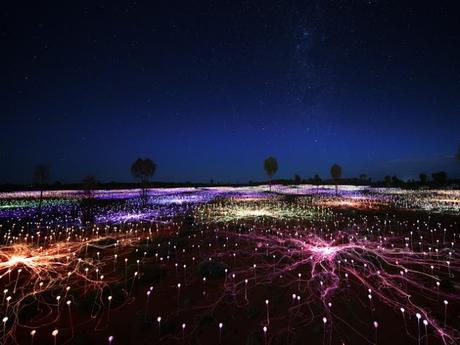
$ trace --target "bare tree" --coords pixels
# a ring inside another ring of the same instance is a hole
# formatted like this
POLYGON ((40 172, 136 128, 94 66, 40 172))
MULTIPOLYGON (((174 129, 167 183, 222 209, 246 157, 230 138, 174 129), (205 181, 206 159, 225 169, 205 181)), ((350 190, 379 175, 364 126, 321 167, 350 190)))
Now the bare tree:
POLYGON ((331 176, 334 182, 335 186, 336 196, 338 193, 338 183, 342 175, 342 168, 340 165, 336 164, 335 164, 333 165, 332 165, 330 170, 331 176))
POLYGON ((156 165, 153 160, 147 158, 143 159, 139 158, 131 164, 131 172, 134 177, 140 180, 141 184, 141 197, 145 203, 147 196, 147 184, 149 180, 154 174, 156 169, 156 165))
POLYGON ((271 192, 271 188, 272 178, 276 173, 278 169, 278 164, 277 159, 271 156, 264 160, 264 168, 269 178, 269 187, 271 192))

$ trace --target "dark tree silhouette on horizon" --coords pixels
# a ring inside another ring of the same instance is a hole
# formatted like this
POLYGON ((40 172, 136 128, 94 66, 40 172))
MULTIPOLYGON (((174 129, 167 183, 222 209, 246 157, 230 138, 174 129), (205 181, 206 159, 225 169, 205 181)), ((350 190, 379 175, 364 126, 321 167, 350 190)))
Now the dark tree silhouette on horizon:
POLYGON ((420 181, 421 185, 426 185, 428 178, 426 174, 422 173, 419 176, 420 181))
POLYGON ((432 177, 433 183, 435 186, 439 186, 443 185, 447 183, 447 173, 443 171, 439 171, 432 174, 432 177))
POLYGON ((319 192, 319 187, 322 182, 322 181, 321 177, 317 174, 315 174, 313 178, 313 183, 316 185, 317 193, 319 192))
POLYGON ((276 174, 276 173, 278 169, 278 163, 276 159, 277 158, 271 157, 271 156, 264 160, 264 168, 269 178, 269 188, 271 192, 272 177, 276 174))
POLYGON ((294 177, 294 184, 299 185, 301 184, 302 180, 300 176, 301 175, 295 174, 294 177))
POLYGON ((387 175, 384 178, 384 183, 386 187, 390 187, 392 184, 392 180, 391 176, 387 175))
POLYGON ((460 164, 460 145, 459 143, 456 155, 456 159, 460 164))
POLYGON ((338 193, 338 183, 342 175, 342 168, 341 166, 337 164, 333 164, 331 167, 330 171, 332 179, 333 179, 335 186, 336 196, 338 193))
POLYGON ((92 199, 94 196, 94 188, 95 190, 97 184, 97 180, 95 176, 91 175, 88 175, 84 177, 82 181, 82 184, 84 195, 86 199, 92 199))
POLYGON ((403 183, 402 180, 401 180, 395 175, 391 178, 392 180, 392 185, 395 186, 399 186, 403 183))
POLYGON ((156 170, 156 165, 153 160, 147 158, 143 159, 139 157, 131 166, 131 173, 135 178, 140 180, 141 186, 141 197, 145 203, 147 196, 147 184, 150 179, 154 174, 156 170))
POLYGON ((42 205, 44 184, 48 183, 50 174, 49 173, 49 169, 47 165, 43 164, 40 164, 35 167, 34 174, 35 182, 38 186, 40 190, 40 197, 39 202, 38 213, 40 216, 42 205))
POLYGON ((91 175, 88 175, 83 178, 82 183, 83 193, 83 197, 80 203, 81 211, 81 220, 83 224, 93 224, 95 216, 94 215, 94 208, 95 204, 94 195, 94 190, 97 185, 97 180, 95 176, 91 175))

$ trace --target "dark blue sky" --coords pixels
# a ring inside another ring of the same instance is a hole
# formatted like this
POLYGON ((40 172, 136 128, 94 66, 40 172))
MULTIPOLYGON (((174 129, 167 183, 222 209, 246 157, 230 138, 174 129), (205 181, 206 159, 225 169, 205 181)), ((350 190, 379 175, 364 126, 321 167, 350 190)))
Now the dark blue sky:
POLYGON ((265 179, 262 162, 267 155, 277 156, 280 166, 277 177, 328 175, 330 165, 336 162, 343 166, 344 176, 350 177, 365 173, 375 178, 391 173, 406 178, 445 169, 450 176, 460 176, 460 165, 453 160, 460 136, 460 8, 457 1, 282 1, 156 1, 116 3, 112 1, 42 2, 34 5, 21 2, 1 4, 0 35, 2 49, 0 89, 1 93, 0 182, 31 182, 34 165, 44 162, 50 165, 52 179, 65 182, 78 181, 86 174, 94 174, 102 181, 130 181, 130 163, 139 156, 152 158, 157 164, 156 181, 225 181, 240 182, 265 179))

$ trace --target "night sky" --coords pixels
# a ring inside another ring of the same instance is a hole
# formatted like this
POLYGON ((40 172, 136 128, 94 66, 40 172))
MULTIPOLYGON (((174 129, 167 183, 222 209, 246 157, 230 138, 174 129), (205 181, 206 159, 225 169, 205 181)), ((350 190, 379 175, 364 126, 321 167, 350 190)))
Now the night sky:
POLYGON ((330 165, 337 162, 342 165, 345 178, 365 173, 375 179, 391 173, 403 178, 417 177, 419 173, 445 170, 451 177, 460 176, 460 165, 453 159, 460 140, 460 4, 456 1, 266 1, 152 1, 140 2, 88 1, 35 2, 6 1, 1 4, 0 31, 1 54, 0 101, 0 182, 28 183, 32 181, 33 167, 41 162, 50 165, 51 179, 66 182, 80 181, 84 175, 93 174, 101 181, 131 181, 130 164, 138 157, 150 157, 158 164, 154 180, 163 181, 243 182, 265 179, 262 160, 271 154, 279 159, 278 178, 291 178, 295 173, 307 178, 316 173, 328 178, 330 165))

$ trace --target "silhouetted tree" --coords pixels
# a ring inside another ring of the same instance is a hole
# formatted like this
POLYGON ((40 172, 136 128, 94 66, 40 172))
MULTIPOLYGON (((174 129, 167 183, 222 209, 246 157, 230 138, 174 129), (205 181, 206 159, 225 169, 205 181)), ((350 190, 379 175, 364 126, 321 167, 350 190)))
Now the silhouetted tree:
POLYGON ((360 179, 360 183, 363 184, 367 183, 368 179, 367 181, 367 175, 365 174, 360 174, 359 179, 360 179))
POLYGON ((384 178, 384 183, 386 187, 390 187, 392 184, 392 180, 391 176, 387 175, 384 178))
POLYGON ((301 184, 301 177, 297 174, 295 174, 294 177, 294 184, 298 185, 301 184))
POLYGON ((422 185, 426 185, 427 181, 427 179, 428 179, 426 174, 422 173, 419 176, 420 182, 422 185))
POLYGON ((335 164, 333 165, 332 165, 330 170, 331 176, 334 182, 335 186, 336 196, 338 193, 338 183, 342 175, 342 168, 340 165, 336 164, 335 164))
POLYGON ((316 185, 317 189, 317 194, 319 191, 319 187, 322 182, 322 180, 318 174, 315 174, 313 178, 313 183, 316 185))
POLYGON ((35 182, 38 186, 40 190, 40 195, 38 211, 39 215, 41 214, 42 203, 43 197, 43 192, 44 186, 47 182, 48 184, 49 176, 49 169, 47 165, 42 164, 35 166, 34 174, 35 182))
POLYGON ((81 220, 83 224, 90 223, 94 223, 94 189, 96 188, 97 182, 95 176, 89 175, 84 178, 82 182, 83 192, 83 197, 80 204, 81 208, 81 220))
POLYGON ((272 178, 276 173, 278 169, 278 164, 277 159, 271 156, 264 160, 264 168, 269 178, 269 187, 271 192, 271 188, 272 178))
POLYGON ((395 174, 392 178, 392 185, 395 186, 400 186, 402 184, 402 180, 400 180, 395 174))
POLYGON ((83 187, 84 195, 86 199, 93 199, 94 197, 94 190, 96 186, 97 182, 96 177, 92 175, 89 175, 85 176, 82 182, 83 182, 83 187))
POLYGON ((459 163, 460 161, 460 145, 459 143, 456 155, 456 159, 459 163))
POLYGON ((147 196, 147 183, 154 174, 156 169, 156 165, 152 160, 148 158, 144 159, 139 158, 135 161, 134 161, 131 167, 131 172, 134 177, 140 180, 141 184, 141 197, 145 203, 147 196))
POLYGON ((442 171, 440 171, 432 174, 433 184, 440 186, 446 184, 447 180, 447 176, 446 172, 442 171))

